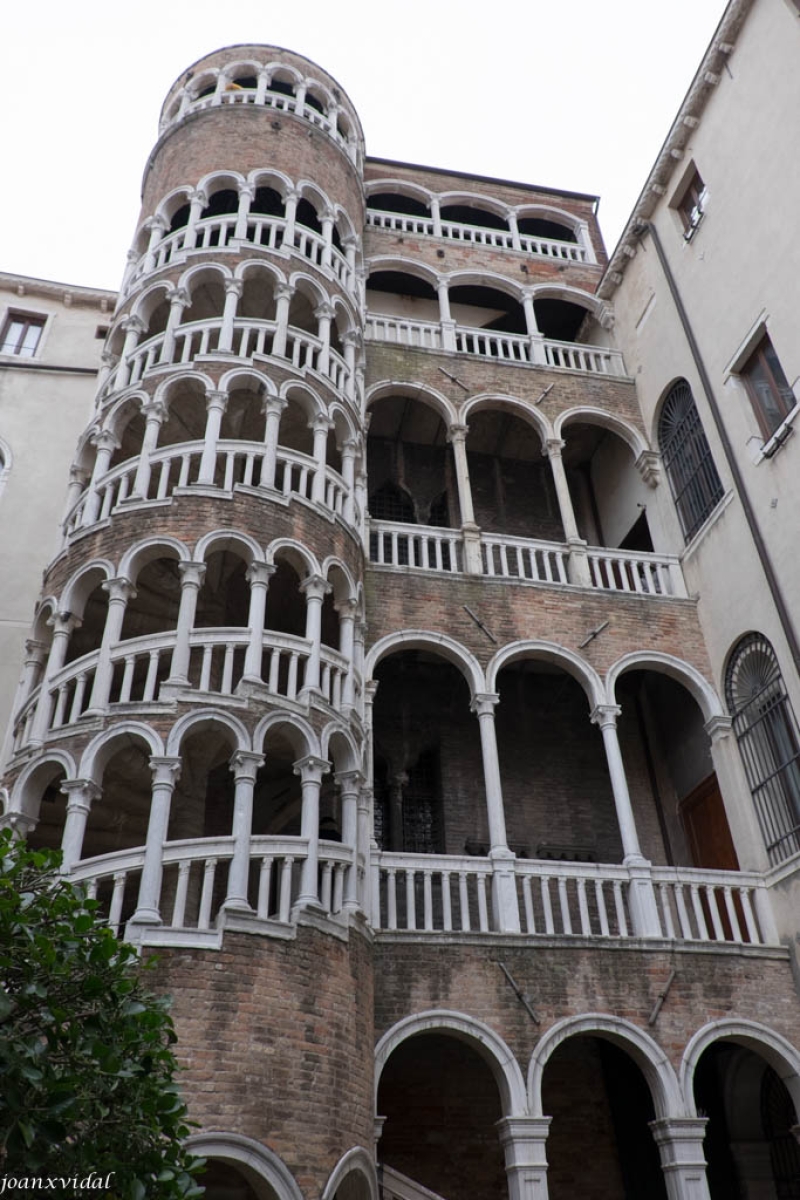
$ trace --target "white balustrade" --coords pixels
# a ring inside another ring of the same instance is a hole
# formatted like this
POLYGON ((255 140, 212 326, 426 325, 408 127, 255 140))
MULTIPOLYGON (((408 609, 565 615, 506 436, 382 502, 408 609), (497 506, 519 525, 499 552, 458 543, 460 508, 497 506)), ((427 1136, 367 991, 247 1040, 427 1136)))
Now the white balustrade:
POLYGON ((484 573, 488 576, 497 576, 542 582, 564 584, 568 583, 567 563, 569 558, 568 548, 562 544, 483 533, 481 540, 484 573))
POLYGON ((517 363, 529 363, 533 361, 530 339, 524 335, 505 333, 477 328, 457 326, 455 332, 456 348, 459 352, 517 363))
POLYGON ((367 209, 367 224, 372 227, 386 230, 397 233, 416 235, 434 235, 434 221, 430 218, 373 209, 367 209))
POLYGON ((370 525, 369 546, 370 560, 378 565, 399 566, 409 566, 420 569, 454 572, 463 570, 463 540, 460 531, 431 527, 381 521, 372 521, 370 525))
POLYGON ((604 548, 589 547, 587 552, 593 586, 606 590, 615 590, 643 595, 686 597, 687 591, 679 559, 674 556, 635 551, 612 550, 604 548))
POLYGON ((653 867, 652 875, 663 935, 680 940, 745 943, 754 945, 767 944, 770 940, 759 918, 759 906, 767 902, 764 878, 754 873, 717 871, 695 868, 673 868, 653 867))
POLYGON ((389 853, 383 852, 376 856, 375 868, 378 877, 376 890, 377 910, 372 913, 373 927, 383 930, 417 930, 425 932, 488 932, 495 927, 490 918, 492 869, 489 859, 433 855, 389 853))
POLYGON ((615 376, 625 376, 624 361, 620 351, 604 347, 545 339, 543 343, 546 364, 552 367, 615 376))
MULTIPOLYGON (((441 237, 507 250, 514 249, 511 231, 491 229, 484 227, 443 220, 441 224, 441 237)), ((435 228, 432 218, 373 209, 367 209, 367 224, 372 227, 398 233, 420 236, 434 236, 435 228)), ((559 259, 563 261, 581 263, 588 261, 586 248, 579 243, 520 234, 519 239, 521 250, 527 254, 559 259)))
POLYGON ((366 340, 381 341, 436 350, 443 348, 441 326, 435 322, 416 321, 375 313, 369 313, 366 319, 365 334, 366 340))
POLYGON ((516 865, 522 930, 530 935, 593 937, 629 937, 633 932, 627 901, 628 874, 624 867, 587 864, 524 860, 517 860, 516 865))

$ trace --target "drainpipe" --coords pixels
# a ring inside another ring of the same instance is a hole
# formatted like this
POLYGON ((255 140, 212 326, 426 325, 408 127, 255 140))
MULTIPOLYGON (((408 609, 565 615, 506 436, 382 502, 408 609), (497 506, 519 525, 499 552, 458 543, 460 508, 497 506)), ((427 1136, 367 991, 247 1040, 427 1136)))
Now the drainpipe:
POLYGON ((658 259, 666 280, 699 376, 742 507, 794 664, 796 670, 800 675, 800 645, 792 621, 753 508, 713 391, 710 379, 684 305, 655 226, 648 222, 643 231, 650 232, 658 259))

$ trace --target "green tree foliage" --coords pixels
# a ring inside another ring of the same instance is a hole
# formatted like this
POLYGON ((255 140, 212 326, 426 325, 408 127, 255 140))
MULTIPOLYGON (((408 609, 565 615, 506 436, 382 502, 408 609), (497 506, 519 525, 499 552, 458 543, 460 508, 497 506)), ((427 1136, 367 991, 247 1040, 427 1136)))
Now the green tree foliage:
POLYGON ((98 916, 98 904, 57 872, 59 857, 53 853, 31 851, 5 831, 0 834, 0 1178, 58 1177, 71 1183, 56 1194, 97 1196, 97 1177, 112 1175, 107 1200, 180 1200, 204 1194, 194 1178, 203 1161, 192 1157, 182 1144, 190 1131, 184 1104, 174 1080, 177 1066, 172 1047, 176 1039, 166 1000, 150 995, 141 982, 142 966, 133 947, 119 942, 98 916), (76 1184, 94 1171, 91 1191, 76 1184))

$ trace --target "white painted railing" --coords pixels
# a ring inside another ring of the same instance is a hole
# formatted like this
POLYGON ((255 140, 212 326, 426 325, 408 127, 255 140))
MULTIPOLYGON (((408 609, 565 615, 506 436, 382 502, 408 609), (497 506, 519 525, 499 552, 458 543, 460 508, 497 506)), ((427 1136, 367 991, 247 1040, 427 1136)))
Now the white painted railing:
POLYGON ((638 551, 611 550, 603 548, 589 547, 587 553, 593 586, 607 590, 616 590, 644 595, 672 596, 686 598, 687 592, 682 570, 678 557, 638 551))
POLYGON ((383 1164, 379 1166, 382 1200, 445 1200, 441 1195, 432 1191, 409 1177, 404 1175, 388 1165, 383 1164))
MULTIPOLYGON (((109 705, 157 703, 162 683, 168 678, 177 634, 172 630, 123 641, 111 648, 112 678, 109 705)), ((190 688, 219 697, 233 697, 243 676, 245 657, 251 634, 247 628, 194 629, 189 635, 190 654, 188 676, 190 688)), ((297 700, 304 686, 311 645, 305 638, 265 629, 262 638, 261 683, 272 696, 297 700)), ((49 717, 44 734, 74 725, 88 711, 100 652, 96 649, 64 667, 49 683, 49 717)), ((346 657, 333 648, 323 645, 319 654, 321 663, 319 692, 325 701, 340 711, 349 667, 346 657)), ((31 738, 34 716, 42 688, 35 689, 15 719, 14 753, 25 748, 31 738)), ((361 686, 354 674, 353 687, 361 686)))
MULTIPOLYGON (((225 898, 228 868, 233 852, 233 837, 166 842, 162 857, 163 874, 158 907, 163 925, 174 932, 192 930, 204 932, 213 928, 225 898)), ((305 839, 253 836, 250 845, 251 872, 248 901, 256 917, 288 923, 291 910, 299 894, 300 870, 308 852, 305 839)), ((71 880, 87 884, 90 896, 98 898, 109 925, 118 933, 135 910, 144 857, 144 847, 105 855, 79 862, 70 873, 71 880)), ((341 912, 347 872, 353 868, 353 851, 334 842, 319 842, 319 902, 325 912, 341 912)))
MULTIPOLYGON (((173 365, 191 366, 196 357, 218 352, 222 326, 221 317, 180 325, 175 331, 171 351, 165 353, 165 333, 159 333, 139 344, 127 360, 128 372, 128 386, 134 386, 153 369, 173 365)), ((277 326, 276 321, 262 321, 246 318, 235 318, 231 349, 225 354, 250 360, 255 355, 271 355, 277 326)), ((286 350, 280 361, 288 360, 298 370, 318 370, 322 347, 321 339, 290 326, 287 331, 286 350)), ((350 395, 350 373, 342 356, 329 347, 324 374, 337 389, 350 395)), ((121 363, 104 389, 106 393, 122 383, 125 363, 121 363)))
MULTIPOLYGON (((96 482, 100 501, 96 520, 104 520, 121 506, 133 507, 139 502, 170 499, 178 489, 197 484, 204 447, 203 441, 176 444, 153 452, 150 457, 150 474, 145 494, 136 497, 133 493, 139 459, 132 459, 115 467, 96 482)), ((267 448, 262 442, 220 440, 217 445, 213 482, 206 485, 219 488, 228 493, 237 485, 261 487, 267 448)), ((276 454, 275 489, 285 496, 297 495, 311 500, 318 467, 313 457, 278 446, 276 454)), ((323 505, 339 515, 343 514, 348 491, 340 474, 328 465, 325 470, 323 505)), ((90 493, 87 489, 79 498, 66 517, 64 525, 65 536, 73 535, 82 528, 90 493)))
MULTIPOLYGON (((519 234, 519 245, 515 248, 513 234, 508 230, 500 230, 444 220, 440 223, 442 237, 505 250, 517 249, 528 254, 560 259, 566 261, 583 263, 591 260, 585 247, 578 243, 523 234, 519 234)), ((435 226, 432 218, 373 209, 367 209, 367 224, 375 228, 418 236, 435 236, 435 226)))
POLYGON ((568 583, 567 564, 569 560, 569 548, 562 544, 491 534, 481 534, 483 570, 485 575, 562 584, 568 583))
MULTIPOLYGON (((372 924, 381 931, 454 932, 494 932, 499 926, 492 905, 492 861, 486 858, 378 852, 373 857, 372 924)), ((513 859, 521 932, 530 937, 630 938, 637 936, 627 899, 632 879, 625 866, 521 859, 513 859)), ((776 944, 765 883, 759 874, 688 868, 653 867, 651 873, 662 938, 673 940, 758 945, 776 944)), ((637 870, 637 887, 641 885, 641 869, 637 870)))
POLYGON ((371 561, 379 565, 398 566, 409 566, 426 570, 463 571, 463 539, 460 531, 431 527, 381 521, 370 521, 369 548, 371 561))
POLYGON ((489 330, 476 327, 456 326, 450 342, 438 322, 416 321, 378 313, 368 313, 364 330, 366 339, 434 350, 451 349, 461 353, 517 364, 530 364, 618 377, 626 375, 621 351, 609 348, 489 330))

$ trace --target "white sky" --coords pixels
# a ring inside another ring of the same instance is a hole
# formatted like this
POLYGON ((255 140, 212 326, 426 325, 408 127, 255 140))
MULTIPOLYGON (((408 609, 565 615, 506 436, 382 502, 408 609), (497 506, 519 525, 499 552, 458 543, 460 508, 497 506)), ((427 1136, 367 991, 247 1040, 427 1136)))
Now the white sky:
POLYGON ((607 246, 612 249, 722 13, 725 0, 504 0, 408 0, 392 4, 350 0, 290 0, 280 5, 244 0, 18 0, 4 13, 0 60, 3 166, 0 194, 0 269, 87 286, 117 288, 138 215, 141 174, 156 136, 160 106, 170 85, 194 60, 222 46, 242 42, 272 43, 306 54, 337 78, 357 108, 365 131, 368 154, 601 195, 600 219, 607 246))

